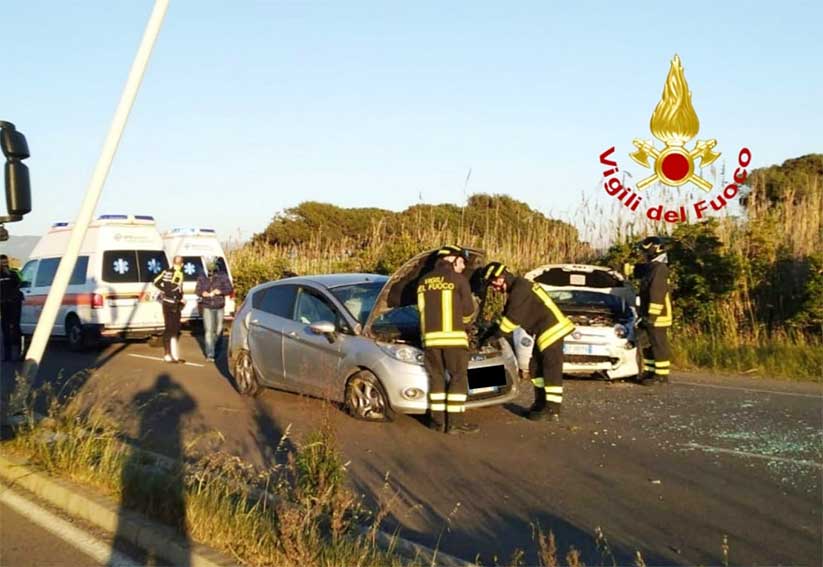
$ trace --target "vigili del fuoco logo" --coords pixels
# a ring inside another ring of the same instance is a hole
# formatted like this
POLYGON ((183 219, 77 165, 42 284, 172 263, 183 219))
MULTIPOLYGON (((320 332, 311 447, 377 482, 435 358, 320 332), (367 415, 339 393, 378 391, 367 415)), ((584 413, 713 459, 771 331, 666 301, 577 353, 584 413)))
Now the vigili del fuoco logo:
MULTIPOLYGON (((600 155, 600 163, 608 169, 603 170, 605 192, 633 211, 644 210, 649 220, 675 223, 689 221, 688 207, 684 204, 675 209, 665 210, 664 205, 648 205, 640 210, 644 195, 640 193, 656 182, 672 187, 693 186, 707 193, 712 192, 713 184, 700 175, 698 170, 711 164, 719 158, 721 153, 715 150, 718 142, 714 139, 699 139, 689 148, 691 140, 697 136, 700 126, 679 56, 675 55, 671 63, 661 98, 650 118, 650 130, 653 136, 663 144, 663 148, 657 148, 654 143, 643 139, 633 139, 636 150, 629 155, 637 163, 651 171, 649 175, 638 182, 635 189, 625 186, 617 176, 620 170, 614 158, 615 146, 610 147, 600 155)), ((746 168, 751 161, 751 151, 745 147, 737 153, 738 166, 735 170, 732 183, 728 183, 718 195, 694 202, 692 206, 696 220, 704 219, 708 210, 719 211, 738 195, 739 185, 746 181, 747 173, 746 168)))

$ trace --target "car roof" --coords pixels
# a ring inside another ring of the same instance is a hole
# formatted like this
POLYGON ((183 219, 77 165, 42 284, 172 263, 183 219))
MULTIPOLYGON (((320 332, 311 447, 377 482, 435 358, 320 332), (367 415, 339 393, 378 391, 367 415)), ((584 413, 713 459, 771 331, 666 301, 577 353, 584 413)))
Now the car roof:
POLYGON ((375 283, 384 284, 389 278, 384 275, 365 273, 340 273, 338 274, 331 274, 300 276, 278 280, 273 283, 280 284, 313 284, 316 286, 331 288, 348 285, 353 285, 365 283, 375 283))

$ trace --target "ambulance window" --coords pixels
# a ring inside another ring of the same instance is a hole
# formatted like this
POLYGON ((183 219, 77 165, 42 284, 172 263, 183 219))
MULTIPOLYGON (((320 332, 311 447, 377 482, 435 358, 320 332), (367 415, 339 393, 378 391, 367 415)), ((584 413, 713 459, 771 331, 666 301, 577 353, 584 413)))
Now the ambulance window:
POLYGON ((31 287, 33 282, 36 269, 38 264, 38 260, 31 260, 25 264, 21 271, 20 275, 21 279, 21 288, 27 288, 31 287))
POLYGON ((137 254, 135 250, 113 250, 103 252, 102 269, 102 281, 110 283, 137 283, 139 280, 139 275, 137 261, 137 254))
POLYGON ((79 256, 76 263, 69 282, 69 285, 80 285, 85 284, 89 257, 87 256, 79 256))
POLYGON ((152 282, 164 270, 168 267, 166 255, 162 250, 139 250, 137 253, 139 263, 140 277, 140 282, 152 282))
POLYGON ((35 280, 35 287, 49 286, 51 285, 58 267, 60 259, 58 258, 48 258, 40 261, 40 265, 35 280))
POLYGON ((183 271, 184 281, 196 281, 203 271, 203 259, 199 256, 183 256, 183 271))

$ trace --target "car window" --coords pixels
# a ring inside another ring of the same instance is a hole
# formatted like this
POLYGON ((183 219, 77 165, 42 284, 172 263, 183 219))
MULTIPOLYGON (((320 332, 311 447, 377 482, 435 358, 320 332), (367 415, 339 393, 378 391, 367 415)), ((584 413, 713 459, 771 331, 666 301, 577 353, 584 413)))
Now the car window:
POLYGON ((79 256, 72 273, 69 283, 69 285, 80 285, 85 284, 86 281, 89 256, 79 256))
POLYGON ((196 281, 204 271, 204 263, 201 256, 183 256, 183 271, 184 281, 196 281))
POLYGON ((25 264, 20 273, 21 281, 21 288, 27 288, 31 287, 35 274, 38 264, 38 260, 31 260, 25 264))
POLYGON ((281 317, 287 318, 291 318, 292 310, 296 294, 296 286, 276 285, 255 292, 251 302, 254 309, 259 309, 267 313, 281 317))
POLYGON ((103 252, 102 269, 102 281, 110 283, 136 283, 140 281, 137 259, 137 254, 135 250, 111 250, 103 252))
POLYGON ((139 250, 137 253, 139 265, 139 276, 141 282, 151 282, 164 270, 168 267, 168 264, 165 252, 161 250, 139 250))
POLYGON ((299 296, 297 305, 293 319, 303 324, 308 325, 322 321, 331 322, 337 325, 339 321, 339 317, 331 305, 324 299, 314 292, 303 288, 299 296))
POLYGON ((47 286, 51 285, 58 267, 60 259, 58 258, 48 258, 40 261, 40 265, 34 283, 35 287, 47 286))
POLYGON ((384 282, 371 282, 359 284, 342 286, 332 288, 331 291, 357 321, 364 325, 375 304, 377 298, 384 285, 384 282))

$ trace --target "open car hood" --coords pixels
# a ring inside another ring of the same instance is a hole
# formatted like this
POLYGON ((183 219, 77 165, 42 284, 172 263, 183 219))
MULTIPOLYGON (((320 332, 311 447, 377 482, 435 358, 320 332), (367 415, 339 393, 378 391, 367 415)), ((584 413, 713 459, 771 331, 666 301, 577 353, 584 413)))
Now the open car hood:
MULTIPOLYGON (((417 304, 417 286, 419 278, 433 269, 437 259, 436 253, 439 248, 423 252, 410 259, 394 272, 381 290, 370 314, 363 327, 362 335, 373 338, 372 328, 374 321, 389 310, 400 307, 417 304)), ((468 249, 469 257, 465 273, 466 277, 471 279, 472 274, 483 265, 485 257, 485 251, 474 249, 468 249)))
POLYGON ((547 264, 531 270, 524 277, 545 287, 557 289, 567 288, 612 294, 622 298, 630 306, 635 306, 636 291, 630 282, 620 273, 610 268, 602 266, 577 264, 547 264))

